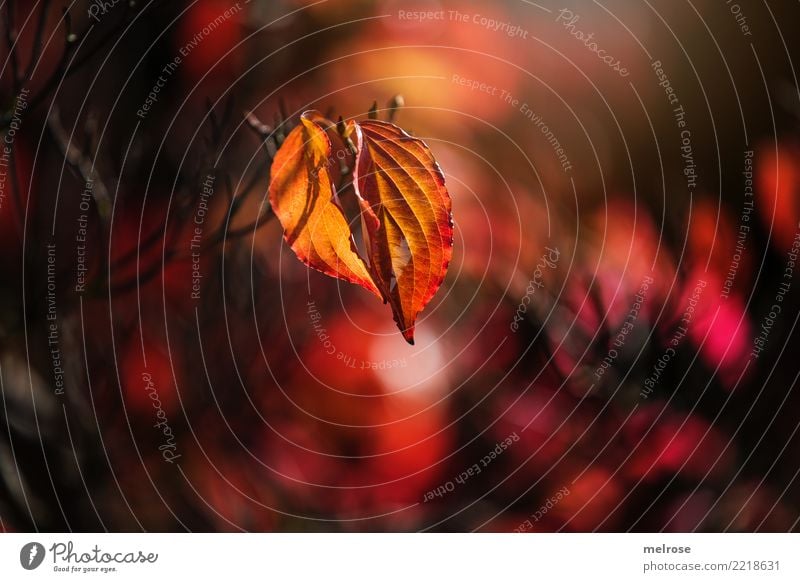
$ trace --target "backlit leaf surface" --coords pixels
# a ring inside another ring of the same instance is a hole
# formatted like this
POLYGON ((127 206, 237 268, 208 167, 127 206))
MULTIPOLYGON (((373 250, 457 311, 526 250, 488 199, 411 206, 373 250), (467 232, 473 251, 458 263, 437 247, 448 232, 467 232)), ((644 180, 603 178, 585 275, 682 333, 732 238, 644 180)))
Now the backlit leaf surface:
POLYGON ((286 241, 302 262, 329 275, 360 285, 379 296, 390 305, 396 322, 405 339, 412 344, 417 316, 431 300, 442 283, 452 255, 453 235, 451 203, 442 172, 426 144, 391 123, 375 120, 349 123, 344 133, 356 150, 355 167, 344 177, 340 171, 341 161, 353 161, 352 153, 334 125, 316 112, 309 111, 302 115, 300 124, 292 130, 279 150, 273 163, 269 196, 274 212, 284 228, 286 241), (366 256, 359 255, 350 226, 340 204, 336 189, 344 195, 356 196, 360 210, 361 228, 366 256), (352 180, 353 191, 349 191, 341 181, 352 180))

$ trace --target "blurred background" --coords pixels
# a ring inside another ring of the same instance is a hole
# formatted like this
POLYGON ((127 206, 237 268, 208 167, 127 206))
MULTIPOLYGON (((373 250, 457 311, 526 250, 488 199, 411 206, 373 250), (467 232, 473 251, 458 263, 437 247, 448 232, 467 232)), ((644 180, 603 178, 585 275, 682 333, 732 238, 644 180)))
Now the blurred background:
POLYGON ((792 59, 800 56, 797 3, 671 2, 516 1, 198 0, 194 2, 7 1, 0 5, 0 383, 0 531, 795 531, 800 517, 796 327, 800 303, 795 269, 800 213, 800 94, 792 59), (315 108, 334 118, 363 118, 375 102, 379 113, 428 143, 447 177, 456 228, 454 256, 442 288, 420 318, 415 347, 405 344, 387 307, 361 289, 308 270, 286 246, 266 199, 271 158, 302 111, 315 108))

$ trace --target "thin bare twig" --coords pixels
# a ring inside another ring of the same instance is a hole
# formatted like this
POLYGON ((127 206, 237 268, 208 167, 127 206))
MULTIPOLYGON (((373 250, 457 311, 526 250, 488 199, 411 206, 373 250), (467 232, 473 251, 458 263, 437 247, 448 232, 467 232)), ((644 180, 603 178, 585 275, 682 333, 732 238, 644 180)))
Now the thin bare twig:
POLYGON ((84 182, 92 184, 92 194, 97 208, 98 214, 103 222, 107 223, 110 216, 111 200, 107 189, 104 183, 97 175, 94 161, 75 145, 70 140, 60 121, 58 106, 53 106, 47 121, 47 126, 55 142, 68 163, 79 172, 84 182))
POLYGON ((47 18, 47 14, 52 0, 42 0, 32 48, 32 54, 23 77, 23 84, 30 81, 35 67, 42 55, 42 41, 47 18))

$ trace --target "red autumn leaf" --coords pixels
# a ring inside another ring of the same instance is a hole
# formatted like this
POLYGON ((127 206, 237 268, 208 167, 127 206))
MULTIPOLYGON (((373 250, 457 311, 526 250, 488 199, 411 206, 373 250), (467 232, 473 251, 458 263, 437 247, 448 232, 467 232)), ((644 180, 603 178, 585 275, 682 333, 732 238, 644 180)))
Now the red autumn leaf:
POLYGON ((453 233, 450 198, 446 188, 443 175, 427 146, 390 123, 378 121, 364 121, 353 126, 358 151, 354 176, 354 185, 361 202, 372 275, 385 300, 389 302, 399 328, 407 341, 412 344, 416 317, 432 298, 442 283, 452 255, 453 233))
POLYGON ((271 204, 284 229, 287 242, 304 263, 329 275, 358 284, 377 294, 391 306, 395 320, 405 339, 412 344, 416 319, 441 285, 452 255, 453 233, 451 202, 441 170, 424 142, 409 135, 391 123, 374 120, 350 123, 344 134, 355 141, 356 153, 352 182, 360 209, 366 258, 359 255, 336 192, 340 184, 339 162, 349 159, 350 154, 334 124, 315 112, 306 112, 301 117, 301 124, 290 133, 274 160, 270 190, 271 204))

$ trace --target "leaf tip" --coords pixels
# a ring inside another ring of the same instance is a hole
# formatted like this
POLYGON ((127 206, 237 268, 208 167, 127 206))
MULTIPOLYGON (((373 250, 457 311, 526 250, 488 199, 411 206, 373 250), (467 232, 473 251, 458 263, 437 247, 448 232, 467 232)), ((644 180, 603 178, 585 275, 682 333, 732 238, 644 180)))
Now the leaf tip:
POLYGON ((415 334, 415 324, 413 323, 408 327, 404 328, 398 321, 398 327, 400 330, 403 337, 410 346, 415 344, 414 332, 415 334))

